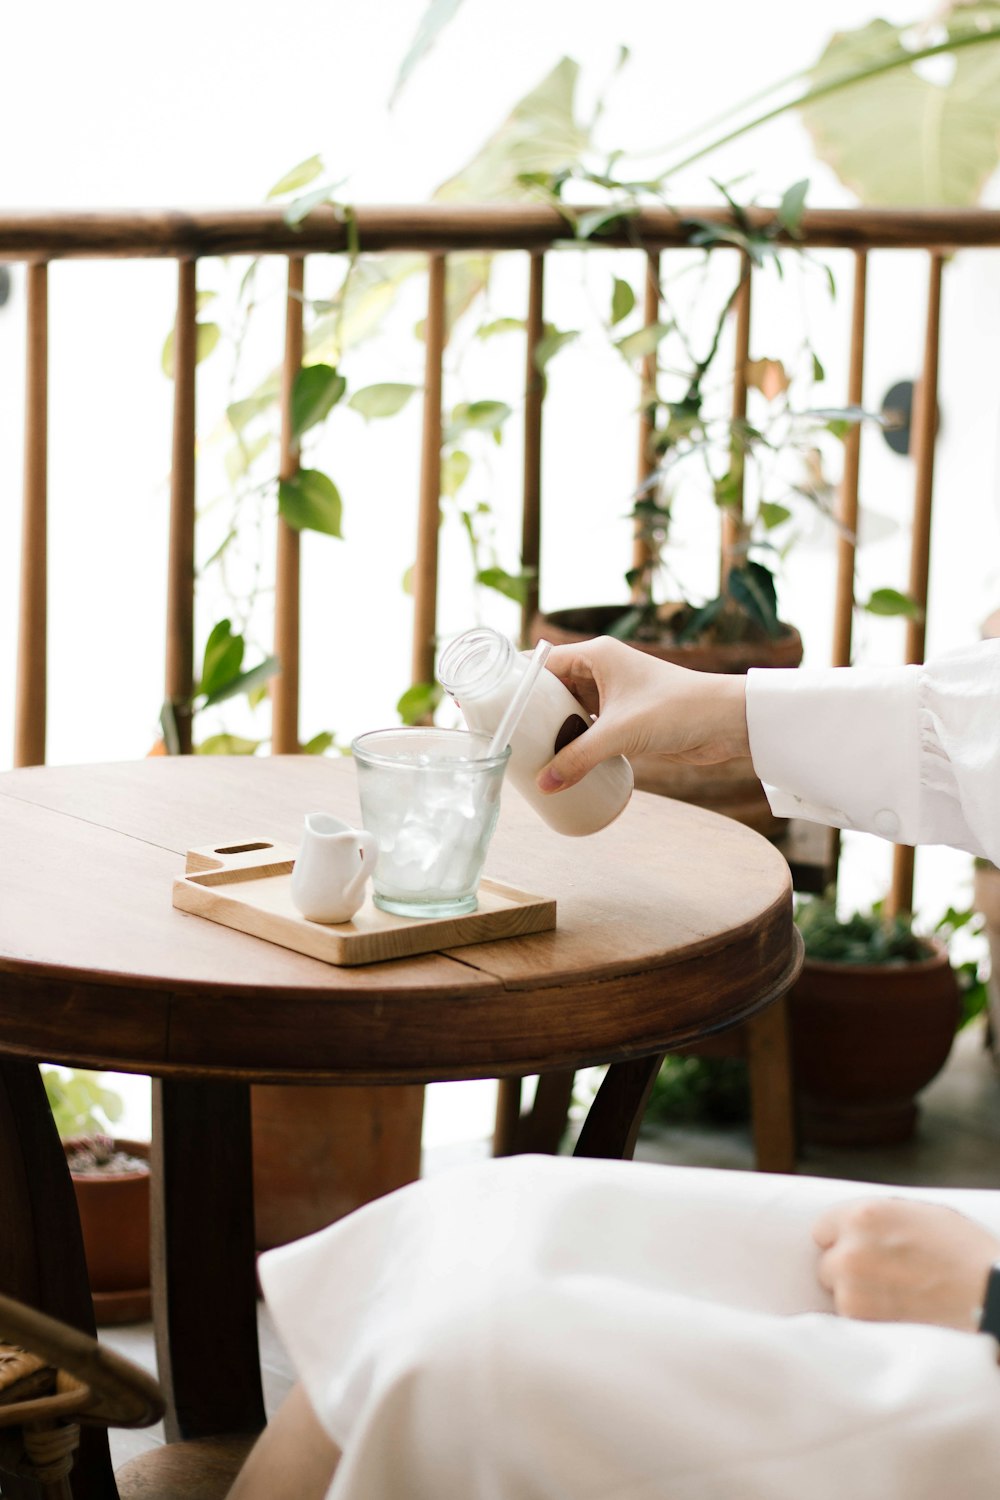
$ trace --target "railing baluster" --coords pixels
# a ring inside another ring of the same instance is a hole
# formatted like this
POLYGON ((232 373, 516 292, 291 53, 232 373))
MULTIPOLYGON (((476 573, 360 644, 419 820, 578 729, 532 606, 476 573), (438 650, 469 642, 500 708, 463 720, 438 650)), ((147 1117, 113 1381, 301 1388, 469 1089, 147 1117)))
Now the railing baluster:
POLYGON ((414 683, 431 683, 434 679, 437 608, 438 542, 440 514, 442 365, 445 336, 446 257, 441 254, 430 258, 426 331, 424 401, 416 557, 413 575, 414 616, 412 648, 412 676, 414 683))
MULTIPOLYGON (((655 427, 653 402, 655 398, 658 361, 655 348, 644 356, 642 363, 637 476, 637 490, 643 498, 650 498, 645 486, 658 464, 652 450, 652 439, 655 427)), ((650 327, 658 321, 660 308, 660 255, 651 251, 646 257, 644 287, 644 327, 650 327)), ((654 551, 644 536, 644 525, 637 520, 634 530, 632 567, 636 577, 631 590, 633 599, 638 601, 643 595, 643 576, 653 557, 654 551)))
MULTIPOLYGON (((272 682, 272 754, 298 753, 299 748, 300 606, 300 534, 279 515, 277 525, 274 636, 274 652, 280 664, 279 672, 272 682)), ((299 470, 299 445, 292 426, 292 394, 303 356, 303 331, 304 257, 288 257, 285 341, 281 388, 281 419, 279 479, 291 479, 299 470)))
POLYGON ((540 585, 541 473, 542 415, 546 379, 535 363, 536 351, 544 333, 544 257, 538 253, 530 257, 529 291, 526 327, 526 358, 521 562, 522 571, 533 576, 527 587, 521 614, 521 644, 526 648, 530 643, 531 624, 538 610, 540 585))
POLYGON ((178 291, 173 344, 174 394, 168 559, 165 693, 168 701, 172 705, 180 753, 190 753, 192 746, 191 702, 194 686, 194 543, 195 521, 195 372, 197 353, 196 302, 196 261, 188 258, 178 262, 178 291))
MULTIPOLYGON (((942 273, 945 256, 939 252, 932 252, 930 258, 923 365, 916 396, 911 448, 915 461, 915 490, 910 563, 909 593, 920 609, 920 615, 907 621, 905 650, 907 663, 923 662, 925 648, 935 447, 938 415, 938 377, 942 273)), ((914 851, 912 847, 897 845, 894 854, 890 912, 898 913, 912 910, 914 872, 914 851)))
MULTIPOLYGON (((840 530, 837 553, 837 572, 832 653, 832 666, 850 666, 853 622, 856 548, 859 510, 858 501, 861 425, 857 423, 848 432, 844 441, 844 465, 836 512, 840 530)), ((858 407, 862 406, 866 309, 867 253, 859 250, 855 255, 855 267, 848 389, 848 405, 858 407)))
MULTIPOLYGON (((744 509, 745 459, 742 444, 736 440, 731 444, 730 470, 734 478, 733 499, 723 512, 721 534, 721 558, 720 577, 721 589, 725 590, 731 569, 745 561, 745 532, 744 509)), ((745 421, 747 409, 747 384, 746 373, 750 347, 751 305, 751 264, 747 255, 740 253, 740 285, 733 302, 736 316, 733 387, 730 417, 734 423, 745 421)))
POLYGON ((14 756, 15 767, 45 763, 47 678, 47 426, 48 264, 35 262, 26 268, 27 304, 22 538, 14 756))

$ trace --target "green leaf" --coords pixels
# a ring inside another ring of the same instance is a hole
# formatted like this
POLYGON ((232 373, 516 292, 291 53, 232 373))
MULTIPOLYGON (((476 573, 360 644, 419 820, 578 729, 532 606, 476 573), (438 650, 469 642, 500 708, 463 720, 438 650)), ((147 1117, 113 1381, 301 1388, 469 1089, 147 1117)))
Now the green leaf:
POLYGON ((395 706, 403 723, 407 725, 417 724, 430 718, 443 697, 443 690, 438 682, 414 684, 403 693, 395 706))
POLYGON ((270 655, 255 667, 243 672, 238 672, 228 679, 218 684, 207 695, 203 706, 207 707, 244 693, 249 695, 280 671, 278 659, 270 655))
MULTIPOLYGON (((199 364, 211 354, 217 345, 221 336, 221 330, 215 322, 196 324, 196 344, 195 363, 199 364)), ((170 331, 164 343, 161 358, 161 364, 164 374, 170 379, 174 379, 174 330, 170 331)))
POLYGON ((630 284, 616 277, 614 277, 611 305, 611 326, 616 325, 629 315, 635 306, 635 295, 630 284))
POLYGON ((716 505, 724 509, 740 505, 742 497, 740 475, 730 469, 726 474, 713 481, 713 494, 716 505))
POLYGON ((476 332, 476 336, 484 341, 497 335, 510 332, 520 332, 524 330, 526 325, 525 320, 512 317, 501 317, 482 325, 476 332))
POLYGON ((467 480, 471 467, 471 460, 469 454, 460 449, 454 449, 444 455, 441 465, 441 495, 454 498, 467 480))
POLYGON ((532 572, 513 576, 500 567, 492 567, 478 571, 475 581, 482 586, 487 587, 520 604, 525 602, 535 577, 532 572))
POLYGON ((332 366, 321 362, 301 368, 296 375, 292 390, 291 405, 292 433, 296 438, 325 419, 334 406, 339 402, 347 388, 346 379, 332 366))
POLYGON ((402 410, 419 387, 411 384, 390 382, 371 385, 359 389, 349 398, 348 405, 364 417, 366 421, 390 417, 402 410))
POLYGON ((196 312, 200 312, 203 308, 211 303, 218 295, 215 291, 209 290, 204 290, 196 292, 196 312))
POLYGON ((579 337, 578 331, 572 330, 560 331, 549 324, 546 331, 535 346, 533 357, 535 367, 540 373, 544 373, 546 367, 551 360, 561 349, 579 337))
POLYGON ((458 173, 438 188, 433 195, 436 201, 499 202, 537 200, 539 194, 538 179, 547 181, 580 159, 590 144, 590 129, 578 124, 574 116, 579 65, 569 57, 563 57, 538 85, 518 101, 504 122, 458 173))
POLYGON ((319 470, 300 470, 297 474, 279 483, 278 509, 280 514, 294 530, 312 530, 342 539, 342 500, 334 482, 319 470))
POLYGON ((228 683, 240 672, 245 649, 245 642, 242 635, 232 633, 231 621, 227 618, 218 622, 210 632, 205 648, 201 676, 195 692, 211 697, 219 688, 228 683))
POLYGON ((710 600, 693 612, 677 635, 678 644, 684 644, 698 639, 723 611, 727 600, 723 594, 710 600))
POLYGON ((792 237, 799 237, 806 198, 810 184, 809 179, 804 179, 795 183, 785 191, 776 214, 779 223, 792 237))
POLYGON ((303 161, 283 175, 271 188, 266 195, 267 200, 289 193, 297 191, 312 182, 323 170, 322 158, 317 154, 303 161))
POLYGON ((124 1110, 124 1102, 118 1094, 103 1087, 100 1081, 103 1075, 90 1070, 74 1069, 68 1071, 54 1067, 43 1067, 40 1071, 47 1098, 58 1134, 64 1140, 83 1135, 106 1134, 113 1123, 121 1118, 124 1110))
POLYGON ((861 607, 869 613, 879 616, 900 617, 919 619, 924 614, 921 606, 909 596, 893 588, 879 588, 874 591, 867 602, 861 607))
POLYGON ((616 341, 615 346, 626 360, 631 361, 652 354, 657 348, 659 344, 671 331, 674 325, 670 323, 654 322, 616 341))
POLYGON ((604 231, 616 229, 624 222, 636 216, 639 211, 638 205, 610 205, 583 212, 576 219, 575 231, 577 240, 588 240, 604 231))
MULTIPOLYGON (((912 206, 974 205, 1000 160, 995 102, 1000 92, 1000 42, 989 41, 954 52, 954 72, 948 84, 929 81, 909 66, 896 67, 799 107, 816 153, 865 204, 912 206)), ((835 34, 809 75, 813 88, 908 54, 904 39, 909 29, 877 19, 860 28, 835 34)), ((970 24, 956 5, 941 15, 951 38, 970 24)), ((996 8, 982 12, 996 24, 996 8)))
POLYGON ((460 403, 453 408, 450 421, 444 435, 444 442, 452 442, 466 430, 481 430, 499 434, 502 424, 512 415, 512 408, 505 402, 493 400, 483 400, 471 403, 460 403))
POLYGON ((812 352, 812 368, 813 380, 817 383, 825 380, 825 369, 815 352, 812 352))
POLYGON ((778 620, 776 594, 773 576, 767 568, 756 562, 747 562, 743 567, 731 569, 728 581, 728 593, 772 639, 780 635, 780 624, 778 620))
MULTIPOLYGON (((267 433, 262 433, 252 440, 238 442, 225 454, 225 465, 230 485, 235 484, 249 469, 257 458, 265 452, 271 443, 271 436, 267 433)), ((236 535, 235 530, 227 537, 225 545, 236 535)), ((218 549, 208 561, 213 561, 219 554, 218 549)))
POLYGON ((323 755, 328 750, 334 747, 336 743, 336 738, 334 734, 328 731, 322 731, 314 736, 301 747, 302 753, 316 755, 323 755))
POLYGON ((162 705, 159 718, 165 748, 168 755, 179 755, 181 751, 180 731, 178 723, 177 712, 178 705, 168 698, 162 705))
POLYGON ((196 754, 206 755, 253 755, 264 742, 263 740, 254 740, 228 733, 219 733, 208 737, 195 747, 196 754))
POLYGON ((230 404, 226 410, 226 415, 231 426, 238 432, 242 432, 251 420, 263 412, 272 408, 275 404, 275 397, 269 394, 250 397, 230 404))
POLYGON ((455 16, 463 0, 430 0, 409 48, 403 59, 389 99, 389 109, 393 107, 403 87, 417 65, 434 44, 443 29, 455 16))
POLYGON ((769 530, 781 525, 790 518, 792 513, 786 506, 773 502, 761 501, 759 507, 759 515, 765 527, 769 530))
POLYGON ((612 622, 606 629, 606 635, 616 639, 627 640, 632 638, 636 631, 643 622, 648 612, 644 606, 638 606, 625 611, 612 622))
POLYGON ((295 228, 317 207, 323 204, 329 204, 334 208, 337 218, 343 223, 350 223, 350 211, 344 206, 337 203, 335 195, 346 179, 341 179, 336 182, 326 184, 293 200, 286 208, 283 215, 284 222, 290 227, 295 228))
POLYGON ((238 535, 236 527, 231 527, 218 545, 201 566, 198 572, 202 573, 222 556, 238 535))

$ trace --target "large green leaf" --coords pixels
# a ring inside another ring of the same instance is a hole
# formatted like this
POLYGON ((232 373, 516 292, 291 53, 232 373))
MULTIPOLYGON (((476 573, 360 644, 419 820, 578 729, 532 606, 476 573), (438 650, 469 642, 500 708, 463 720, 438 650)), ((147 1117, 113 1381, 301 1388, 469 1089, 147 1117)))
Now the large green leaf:
MULTIPOLYGON (((898 67, 802 106, 800 111, 817 154, 864 203, 876 205, 970 205, 977 202, 984 184, 1000 161, 1000 44, 1000 40, 958 50, 954 55, 954 74, 947 84, 929 81, 909 66, 898 67)), ((834 35, 809 77, 814 88, 840 76, 876 65, 902 54, 905 29, 878 19, 859 29, 834 35)), ((959 12, 947 21, 950 37, 969 32, 970 17, 959 12)), ((984 21, 1000 25, 1000 5, 976 6, 984 21)))
POLYGON ((520 179, 525 176, 550 175, 578 160, 589 144, 589 131, 574 118, 574 97, 579 68, 571 58, 564 57, 535 88, 517 103, 503 123, 462 170, 436 190, 435 199, 481 202, 522 199, 531 192, 520 179))

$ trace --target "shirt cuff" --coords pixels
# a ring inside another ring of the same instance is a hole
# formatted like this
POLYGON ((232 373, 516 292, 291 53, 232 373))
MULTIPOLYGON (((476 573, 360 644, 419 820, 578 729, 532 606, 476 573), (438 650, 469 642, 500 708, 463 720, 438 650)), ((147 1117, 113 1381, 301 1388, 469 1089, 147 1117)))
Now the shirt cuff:
POLYGON ((747 676, 746 711, 751 756, 773 812, 780 817, 798 817, 839 828, 871 832, 898 843, 915 843, 919 840, 920 784, 918 697, 920 666, 890 668, 752 669, 747 676))

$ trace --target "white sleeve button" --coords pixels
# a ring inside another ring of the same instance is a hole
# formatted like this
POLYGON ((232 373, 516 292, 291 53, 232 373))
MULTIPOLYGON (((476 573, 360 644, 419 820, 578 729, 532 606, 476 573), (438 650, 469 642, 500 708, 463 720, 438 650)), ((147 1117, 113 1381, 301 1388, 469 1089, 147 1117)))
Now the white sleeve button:
POLYGON ((886 808, 877 812, 874 816, 872 826, 875 833, 884 838, 891 840, 895 839, 900 831, 900 820, 896 813, 886 808))

